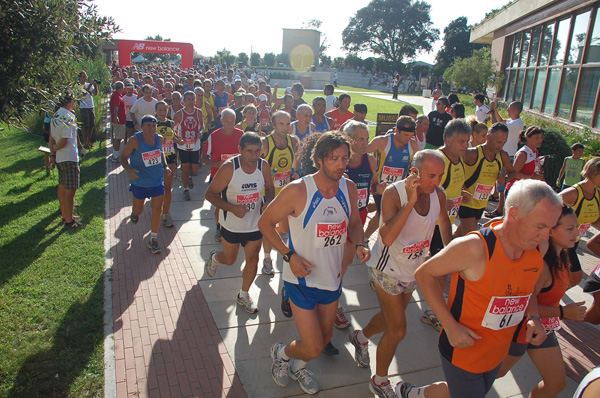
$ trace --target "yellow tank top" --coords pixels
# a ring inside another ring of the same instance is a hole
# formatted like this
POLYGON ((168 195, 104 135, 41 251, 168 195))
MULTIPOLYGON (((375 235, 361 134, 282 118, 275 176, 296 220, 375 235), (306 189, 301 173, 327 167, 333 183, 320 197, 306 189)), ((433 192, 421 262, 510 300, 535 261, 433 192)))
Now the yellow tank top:
MULTIPOLYGON (((206 102, 210 105, 211 109, 214 108, 215 102, 214 96, 211 92, 209 97, 203 96, 202 105, 201 109, 203 114, 203 121, 205 126, 208 126, 208 114, 206 102)), ((216 115, 213 115, 213 121, 215 116, 216 115)), ((205 127, 206 129, 209 127, 205 127)))
POLYGON ((291 136, 286 135, 287 143, 285 148, 281 149, 277 148, 272 134, 267 136, 268 151, 265 157, 264 157, 271 166, 271 172, 275 189, 275 195, 278 195, 282 188, 290 182, 291 178, 294 155, 291 136))
POLYGON ((170 155, 175 154, 175 146, 173 141, 174 139, 173 122, 169 119, 163 121, 158 121, 157 126, 157 133, 161 135, 164 139, 163 152, 166 156, 170 155))
POLYGON ((467 191, 472 194, 471 202, 462 205, 474 209, 481 209, 486 207, 499 173, 503 166, 500 152, 495 157, 491 162, 486 158, 483 151, 483 145, 477 146, 477 161, 471 166, 465 163, 465 169, 466 177, 465 186, 467 191))
POLYGON ((573 186, 577 191, 578 196, 573 208, 577 217, 579 228, 580 237, 586 233, 592 223, 599 219, 600 201, 600 194, 597 188, 591 200, 586 199, 582 188, 579 183, 578 183, 573 186))
POLYGON ((462 198, 462 190, 465 180, 465 166, 461 157, 455 165, 451 161, 442 150, 437 150, 443 155, 445 164, 444 171, 440 184, 445 190, 447 200, 452 201, 452 208, 448 212, 451 222, 453 223, 457 217, 462 198))

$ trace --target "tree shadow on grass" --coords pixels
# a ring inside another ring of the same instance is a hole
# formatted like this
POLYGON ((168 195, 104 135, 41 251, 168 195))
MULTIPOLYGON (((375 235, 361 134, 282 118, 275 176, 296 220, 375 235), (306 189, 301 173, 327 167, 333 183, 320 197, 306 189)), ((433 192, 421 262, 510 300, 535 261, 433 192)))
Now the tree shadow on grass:
POLYGON ((24 397, 28 398, 39 397, 60 397, 71 396, 77 389, 85 391, 91 395, 93 391, 102 392, 103 377, 86 377, 87 384, 74 386, 75 379, 87 368, 93 353, 101 348, 103 340, 103 275, 100 275, 87 301, 83 302, 74 302, 67 311, 56 332, 50 349, 38 352, 27 357, 16 378, 13 389, 9 392, 9 397, 24 397))

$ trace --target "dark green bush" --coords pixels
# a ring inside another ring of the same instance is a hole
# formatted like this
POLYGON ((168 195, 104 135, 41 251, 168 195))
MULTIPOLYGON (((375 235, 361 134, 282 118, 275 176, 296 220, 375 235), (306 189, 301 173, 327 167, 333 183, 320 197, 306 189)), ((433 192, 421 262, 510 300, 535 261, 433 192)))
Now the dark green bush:
POLYGON ((545 131, 542 147, 539 150, 539 156, 546 156, 543 168, 544 177, 547 183, 554 187, 559 173, 563 163, 564 158, 572 154, 570 147, 565 138, 560 132, 555 129, 549 129, 545 131))

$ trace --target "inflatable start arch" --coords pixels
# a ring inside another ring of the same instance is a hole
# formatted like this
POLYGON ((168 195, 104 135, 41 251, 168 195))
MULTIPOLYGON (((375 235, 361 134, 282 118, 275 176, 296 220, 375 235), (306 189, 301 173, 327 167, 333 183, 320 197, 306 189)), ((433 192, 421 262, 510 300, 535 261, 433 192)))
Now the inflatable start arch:
POLYGON ((181 54, 181 68, 185 70, 193 66, 193 45, 190 43, 182 43, 167 41, 141 40, 118 40, 117 46, 119 54, 119 66, 127 66, 131 65, 131 52, 150 53, 177 54, 181 54))

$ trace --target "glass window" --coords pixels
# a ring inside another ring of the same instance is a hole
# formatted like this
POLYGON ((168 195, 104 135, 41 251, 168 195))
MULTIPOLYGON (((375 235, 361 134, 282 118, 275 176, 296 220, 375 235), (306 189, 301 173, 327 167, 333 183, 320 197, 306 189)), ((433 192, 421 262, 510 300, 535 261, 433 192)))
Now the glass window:
POLYGON ((513 46, 514 36, 511 36, 506 39, 505 45, 503 65, 503 69, 510 67, 511 63, 511 59, 513 52, 513 46))
POLYGON ((559 22, 558 28, 555 36, 554 47, 552 52, 551 65, 558 65, 563 63, 565 54, 565 48, 568 42, 568 37, 570 25, 570 17, 559 22))
POLYGON ((559 85, 561 70, 560 68, 550 69, 548 80, 549 81, 547 90, 546 91, 546 98, 544 107, 543 112, 552 115, 554 114, 554 110, 556 103, 559 85))
POLYGON ((582 58, 586 39, 587 30, 591 13, 591 10, 583 13, 576 16, 574 25, 573 29, 573 33, 570 44, 567 62, 567 64, 577 64, 581 63, 582 58))
POLYGON ((513 97, 514 91, 514 86, 516 73, 517 71, 516 70, 512 70, 509 77, 508 82, 506 100, 511 101, 513 97))
POLYGON ((516 77, 517 83, 516 88, 514 96, 514 100, 519 101, 521 100, 522 91, 524 78, 525 70, 521 69, 522 70, 518 70, 517 79, 516 77))
POLYGON ((515 35, 515 42, 513 59, 512 63, 512 67, 518 67, 519 59, 520 61, 520 55, 521 41, 522 35, 523 34, 519 33, 515 35))
POLYGON ((559 103, 558 116, 570 120, 570 116, 572 108, 574 97, 575 90, 579 72, 579 68, 565 68, 562 83, 562 89, 559 103))
POLYGON ((600 80, 600 68, 584 68, 580 79, 579 90, 576 109, 575 121, 586 125, 590 125, 592 120, 593 109, 597 91, 600 80))
POLYGON ((535 88, 532 101, 531 109, 540 109, 542 101, 546 79, 547 74, 547 70, 543 69, 544 70, 538 70, 537 74, 537 78, 535 84, 535 88))
POLYGON ((600 62, 600 7, 596 12, 596 16, 594 25, 592 29, 592 33, 586 61, 588 63, 596 62, 600 62))
POLYGON ((527 61, 529 53, 530 41, 531 34, 529 30, 523 33, 523 39, 520 66, 524 68, 527 64, 527 61))
POLYGON ((526 107, 530 107, 530 103, 532 87, 533 85, 533 78, 535 73, 535 69, 530 69, 526 71, 525 80, 525 85, 523 95, 523 106, 526 107))
POLYGON ((539 46, 541 32, 541 28, 540 26, 533 28, 533 32, 531 38, 530 52, 529 57, 529 61, 528 65, 531 66, 535 66, 536 64, 539 46))
POLYGON ((543 32, 543 37, 542 46, 539 65, 543 66, 548 64, 549 58, 554 29, 554 24, 551 24, 544 27, 543 32))

